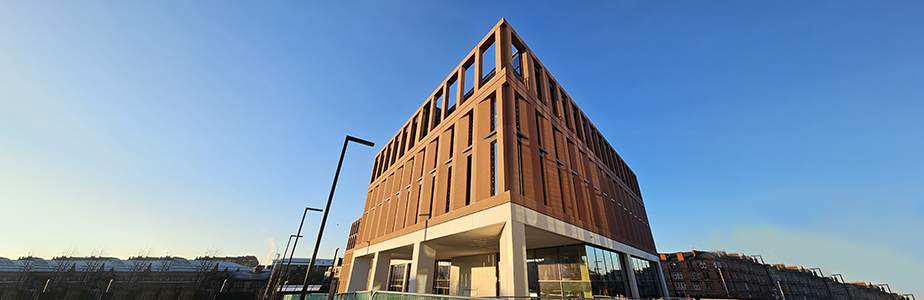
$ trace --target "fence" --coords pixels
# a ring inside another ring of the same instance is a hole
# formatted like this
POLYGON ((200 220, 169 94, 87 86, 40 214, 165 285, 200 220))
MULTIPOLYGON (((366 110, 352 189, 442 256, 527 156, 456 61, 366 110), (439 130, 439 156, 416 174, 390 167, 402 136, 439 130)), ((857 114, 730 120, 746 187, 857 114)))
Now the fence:
MULTIPOLYGON (((360 292, 352 292, 336 294, 333 296, 333 300, 642 300, 633 298, 617 297, 613 298, 609 297, 581 298, 577 297, 533 296, 509 296, 487 297, 477 297, 457 296, 430 294, 423 294, 383 291, 364 291, 360 292)), ((328 294, 324 293, 314 293, 309 295, 305 300, 327 300, 328 294)), ((282 299, 287 300, 302 300, 299 295, 287 295, 282 299)), ((670 299, 668 298, 659 298, 662 299, 670 299)))

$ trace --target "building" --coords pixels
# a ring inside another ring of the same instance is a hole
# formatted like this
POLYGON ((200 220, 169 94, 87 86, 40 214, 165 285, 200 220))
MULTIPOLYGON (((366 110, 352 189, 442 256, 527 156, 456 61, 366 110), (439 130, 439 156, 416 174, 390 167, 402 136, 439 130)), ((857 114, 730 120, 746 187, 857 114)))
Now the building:
POLYGON ((108 257, 56 257, 50 260, 34 257, 22 257, 16 260, 0 258, 0 299, 135 299, 140 300, 153 299, 254 299, 263 293, 271 272, 260 267, 251 268, 220 258, 201 257, 193 260, 176 257, 135 257, 125 260, 108 257))
POLYGON ((753 258, 733 253, 700 251, 691 251, 665 254, 661 254, 661 264, 671 297, 692 298, 737 299, 781 299, 780 292, 769 266, 758 262, 753 258))
POLYGON ((662 269, 667 282, 670 297, 705 299, 759 299, 774 300, 785 299, 789 300, 796 299, 852 300, 863 299, 899 300, 904 297, 875 285, 864 283, 846 283, 836 280, 836 276, 830 278, 823 275, 821 269, 790 266, 782 264, 764 264, 759 255, 750 256, 722 251, 693 251, 689 252, 665 253, 660 254, 662 269))
POLYGON ((338 291, 387 290, 470 296, 561 296, 589 298, 596 296, 647 298, 662 297, 666 291, 647 217, 635 174, 505 20, 501 20, 439 85, 376 156, 362 216, 352 224, 338 291))
MULTIPOLYGON (((294 294, 300 294, 302 289, 302 285, 305 281, 305 271, 310 263, 310 258, 292 258, 290 264, 288 258, 274 259, 271 266, 273 284, 270 286, 291 286, 294 294)), ((308 287, 307 292, 320 292, 324 293, 329 292, 332 279, 338 277, 342 266, 342 258, 333 259, 316 259, 315 263, 312 269, 311 276, 307 283, 308 287)))

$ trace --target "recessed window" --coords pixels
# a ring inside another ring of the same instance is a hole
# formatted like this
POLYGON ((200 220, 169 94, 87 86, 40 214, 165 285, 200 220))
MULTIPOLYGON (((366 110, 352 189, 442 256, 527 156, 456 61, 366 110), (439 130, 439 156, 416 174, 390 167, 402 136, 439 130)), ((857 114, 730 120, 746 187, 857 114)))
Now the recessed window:
POLYGON ((475 71, 473 67, 474 65, 474 58, 471 58, 463 67, 463 81, 462 86, 465 91, 462 101, 463 102, 473 95, 475 88, 476 81, 475 80, 475 71))
POLYGON ((491 196, 496 196, 498 191, 497 172, 497 143, 495 139, 490 145, 490 156, 491 154, 490 161, 491 159, 490 168, 491 192, 491 196))
POLYGON ((492 97, 490 101, 490 116, 491 114, 490 121, 490 128, 492 132, 496 130, 496 99, 492 97))
POLYGON ((473 140, 473 113, 469 113, 468 118, 468 133, 467 146, 472 146, 473 140))
POLYGON ((432 127, 434 128, 440 124, 442 116, 442 103, 444 99, 443 100, 442 90, 440 90, 433 98, 434 108, 434 112, 433 123, 432 127))
POLYGON ((456 77, 452 77, 447 86, 447 105, 446 116, 450 115, 456 108, 456 101, 458 97, 458 93, 457 89, 458 85, 457 82, 456 77))
POLYGON ((430 105, 429 103, 424 106, 424 107, 422 111, 422 120, 420 124, 421 126, 421 133, 419 139, 423 138, 427 135, 429 126, 430 114, 430 105))
POLYGON ((454 127, 451 127, 449 131, 450 131, 449 148, 449 156, 450 160, 453 156, 454 150, 454 131, 455 133, 454 127))
POLYGON ((549 87, 550 91, 551 103, 553 115, 560 118, 561 116, 559 108, 559 103, 558 101, 555 82, 549 80, 549 87))
POLYGON ((446 197, 446 201, 445 212, 448 213, 450 209, 451 188, 452 184, 451 178, 452 176, 452 168, 451 164, 448 168, 447 175, 447 184, 446 197))
POLYGON ((532 59, 533 62, 534 78, 531 79, 532 85, 535 90, 537 94, 537 98, 544 103, 545 99, 543 98, 542 79, 541 75, 542 73, 542 68, 539 64, 535 58, 532 59))
POLYGON ((481 55, 482 69, 482 79, 481 84, 484 85, 488 81, 493 78, 495 74, 496 62, 496 56, 495 49, 493 41, 487 47, 482 49, 481 55))
POLYGON ((466 177, 467 175, 466 182, 466 200, 465 205, 471 205, 472 185, 472 155, 468 155, 467 157, 466 170, 466 177))
POLYGON ((512 67, 514 75, 521 81, 523 80, 522 67, 523 63, 522 60, 522 51, 521 47, 518 47, 516 43, 511 45, 512 57, 512 67))

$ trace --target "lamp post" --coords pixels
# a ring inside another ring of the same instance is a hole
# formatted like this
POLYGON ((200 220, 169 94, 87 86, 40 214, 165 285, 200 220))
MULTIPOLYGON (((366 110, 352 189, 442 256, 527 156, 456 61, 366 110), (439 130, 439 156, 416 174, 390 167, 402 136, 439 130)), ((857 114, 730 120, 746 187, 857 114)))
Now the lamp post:
MULTIPOLYGON (((288 254, 288 248, 291 242, 293 237, 299 238, 303 236, 301 236, 292 234, 289 238, 286 246, 284 251, 282 255, 282 260, 279 260, 279 255, 277 252, 277 260, 274 264, 273 269, 271 273, 270 279, 265 292, 264 293, 264 300, 269 294, 270 296, 269 290, 271 287, 276 288, 276 283, 275 285, 276 280, 274 280, 277 273, 277 269, 282 268, 283 266, 282 261, 284 261, 286 254, 288 254)), ((276 290, 274 289, 272 295, 275 295, 276 290)), ((282 270, 279 270, 281 275, 283 273, 282 270)))
MULTIPOLYGON (((320 212, 323 210, 315 208, 307 207, 306 207, 302 217, 298 231, 296 235, 297 236, 294 243, 293 244, 292 251, 290 252, 290 256, 284 270, 287 270, 291 263, 298 241, 298 237, 301 237, 301 232, 306 215, 309 210, 314 211, 320 212)), ((326 217, 326 212, 325 215, 326 217)))
POLYGON ((343 160, 349 142, 355 142, 366 146, 373 147, 375 143, 347 135, 345 138, 335 174, 327 203, 325 208, 317 237, 316 243, 306 272, 300 299, 304 299, 307 292, 307 285, 310 274, 315 262, 317 254, 322 237, 323 231, 325 227, 327 218, 329 213, 330 207, 337 183, 343 160))

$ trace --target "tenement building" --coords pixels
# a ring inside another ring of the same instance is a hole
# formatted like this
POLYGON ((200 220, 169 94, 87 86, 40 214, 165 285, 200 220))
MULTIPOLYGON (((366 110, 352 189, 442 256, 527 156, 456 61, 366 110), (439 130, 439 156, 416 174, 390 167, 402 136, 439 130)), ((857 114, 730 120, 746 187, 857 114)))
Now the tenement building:
POLYGON ((339 291, 385 290, 469 296, 538 296, 658 298, 666 295, 666 288, 635 174, 505 20, 501 20, 423 102, 376 156, 362 217, 353 223, 340 280, 339 291))
POLYGON ((660 254, 661 264, 667 283, 669 296, 677 298, 777 300, 784 299, 852 300, 857 299, 904 300, 902 295, 872 284, 859 282, 845 283, 842 276, 834 274, 826 278, 820 268, 808 268, 789 266, 782 264, 766 265, 758 254, 750 256, 722 251, 693 251, 689 252, 666 253, 660 254))

